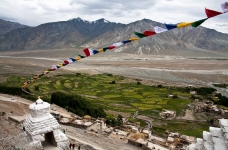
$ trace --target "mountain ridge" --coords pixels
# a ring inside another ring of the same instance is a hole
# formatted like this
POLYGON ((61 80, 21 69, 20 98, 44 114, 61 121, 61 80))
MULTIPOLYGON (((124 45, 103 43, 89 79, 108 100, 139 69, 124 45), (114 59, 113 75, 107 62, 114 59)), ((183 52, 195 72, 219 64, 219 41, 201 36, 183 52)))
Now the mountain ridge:
MULTIPOLYGON (((88 47, 99 48, 106 47, 114 43, 134 37, 134 31, 142 32, 145 30, 152 30, 156 26, 165 28, 164 24, 147 19, 144 19, 127 24, 111 22, 102 18, 95 21, 90 21, 84 20, 78 17, 79 18, 73 18, 67 21, 54 22, 42 24, 36 27, 22 28, 18 28, 7 33, 0 35, 0 51, 19 50, 51 49, 56 48, 65 48, 88 47)), ((208 29, 200 26, 196 28, 188 27, 179 29, 175 29, 153 36, 142 39, 131 44, 127 44, 115 50, 116 51, 121 52, 143 54, 154 54, 169 50, 180 50, 191 49, 195 50, 200 49, 225 52, 228 52, 228 34, 218 32, 212 29, 208 29)))
POLYGON ((23 28, 28 27, 30 26, 20 24, 16 22, 7 21, 0 19, 0 35, 1 35, 16 29, 19 28, 23 28))

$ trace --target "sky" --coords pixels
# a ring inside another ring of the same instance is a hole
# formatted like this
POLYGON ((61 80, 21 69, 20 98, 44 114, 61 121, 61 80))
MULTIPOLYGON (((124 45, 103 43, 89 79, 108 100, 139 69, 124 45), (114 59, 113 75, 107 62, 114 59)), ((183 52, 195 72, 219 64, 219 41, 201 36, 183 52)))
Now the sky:
MULTIPOLYGON (((163 23, 170 23, 175 24, 181 22, 193 22, 202 19, 206 18, 205 7, 212 10, 223 12, 221 4, 225 2, 224 0, 0 0, 0 19, 15 22, 26 25, 33 26, 37 26, 44 23, 62 21, 66 21, 70 19, 79 17, 84 20, 93 21, 103 18, 111 22, 127 24, 135 21, 144 19, 144 18, 163 23)), ((228 33, 228 13, 226 13, 221 15, 208 19, 202 26, 219 31, 219 32, 228 33)))

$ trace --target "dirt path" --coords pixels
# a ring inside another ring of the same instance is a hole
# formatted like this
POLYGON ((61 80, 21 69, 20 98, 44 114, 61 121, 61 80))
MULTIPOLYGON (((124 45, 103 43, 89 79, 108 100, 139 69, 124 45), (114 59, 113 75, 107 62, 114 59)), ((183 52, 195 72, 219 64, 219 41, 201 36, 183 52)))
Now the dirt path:
POLYGON ((33 102, 26 99, 20 97, 7 94, 4 94, 0 93, 0 100, 14 102, 18 102, 30 105, 32 102, 33 104, 33 102), (11 100, 11 98, 14 98, 14 100, 11 100))
POLYGON ((178 117, 178 119, 192 120, 195 120, 195 116, 194 118, 192 110, 186 110, 185 116, 183 117, 178 117))
POLYGON ((131 145, 126 142, 126 140, 123 140, 111 138, 105 135, 100 134, 90 133, 84 130, 77 128, 76 128, 69 126, 61 125, 61 128, 64 128, 68 137, 73 139, 81 143, 83 143, 91 146, 95 148, 95 149, 104 150, 143 150, 139 147, 138 147, 131 145))

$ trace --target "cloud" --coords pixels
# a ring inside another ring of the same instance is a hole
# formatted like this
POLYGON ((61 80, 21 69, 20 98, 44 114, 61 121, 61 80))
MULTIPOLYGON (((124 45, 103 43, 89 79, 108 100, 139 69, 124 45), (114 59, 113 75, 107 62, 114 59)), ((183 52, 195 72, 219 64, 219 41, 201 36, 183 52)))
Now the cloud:
MULTIPOLYGON (((0 18, 5 19, 23 24, 32 26, 36 26, 43 23, 61 21, 67 20, 79 17, 86 20, 91 21, 98 20, 96 19, 104 18, 112 22, 118 22, 127 24, 145 18, 155 21, 163 23, 176 23, 186 21, 196 21, 201 19, 206 18, 204 8, 206 7, 210 9, 223 12, 220 5, 225 1, 223 0, 199 0, 152 0, 133 0, 129 1, 117 0, 88 0, 90 1, 82 0, 66 0, 62 1, 50 0, 5 0, 0 0, 0 18)), ((222 15, 209 19, 202 25, 209 28, 213 28, 219 31, 223 32, 228 33, 228 31, 215 24, 226 24, 227 14, 222 15)))

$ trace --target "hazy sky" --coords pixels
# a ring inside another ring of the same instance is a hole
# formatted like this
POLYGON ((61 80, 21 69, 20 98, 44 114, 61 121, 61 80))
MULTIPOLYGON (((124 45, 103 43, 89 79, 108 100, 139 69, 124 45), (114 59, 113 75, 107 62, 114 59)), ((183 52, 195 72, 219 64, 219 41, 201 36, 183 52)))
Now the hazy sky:
MULTIPOLYGON (((209 10, 210 9, 222 12, 221 4, 225 2, 224 0, 0 0, 0 19, 12 21, 31 26, 36 26, 48 22, 65 21, 70 19, 79 17, 85 20, 94 21, 98 19, 103 18, 112 22, 117 22, 126 24, 132 22, 146 18, 155 21, 163 23, 177 23, 187 21, 196 21, 207 17, 204 10, 206 6, 209 10)), ((228 33, 228 13, 226 13, 208 20, 201 25, 208 28, 214 29, 221 32, 228 33)))

